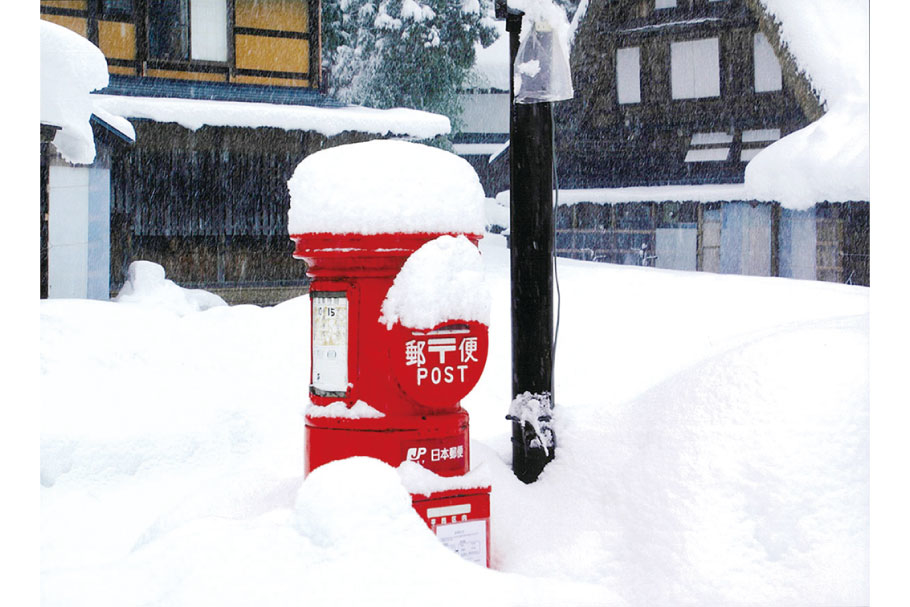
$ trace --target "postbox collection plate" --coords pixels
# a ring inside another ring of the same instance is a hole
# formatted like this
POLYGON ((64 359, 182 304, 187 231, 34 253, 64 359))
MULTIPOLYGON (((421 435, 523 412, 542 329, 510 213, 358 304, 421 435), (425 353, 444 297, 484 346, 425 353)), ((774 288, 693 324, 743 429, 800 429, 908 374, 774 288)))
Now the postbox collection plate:
POLYGON ((345 292, 327 291, 325 292, 311 292, 312 313, 312 389, 317 395, 342 398, 346 395, 348 384, 348 335, 349 303, 345 292))
POLYGON ((435 410, 443 410, 454 406, 469 393, 479 380, 485 364, 488 350, 488 327, 476 321, 448 321, 428 330, 414 330, 398 324, 394 327, 391 342, 391 356, 394 373, 401 390, 420 405, 435 410))

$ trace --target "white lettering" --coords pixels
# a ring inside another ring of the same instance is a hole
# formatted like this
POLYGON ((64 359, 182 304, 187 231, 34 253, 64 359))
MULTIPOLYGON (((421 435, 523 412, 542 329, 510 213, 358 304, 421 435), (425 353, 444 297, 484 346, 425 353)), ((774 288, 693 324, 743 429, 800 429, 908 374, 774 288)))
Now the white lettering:
POLYGON ((423 455, 425 455, 427 450, 425 447, 418 448, 412 447, 408 448, 407 455, 407 460, 410 461, 419 462, 423 455))
POLYGON ((445 364, 445 356, 446 352, 455 351, 457 348, 455 338, 437 338, 428 340, 428 351, 433 352, 439 352, 439 360, 440 364, 445 364))
POLYGON ((431 372, 431 380, 433 383, 438 385, 440 383, 442 376, 442 372, 439 367, 434 367, 431 372))
POLYGON ((423 367, 417 367, 417 385, 420 386, 423 379, 426 379, 429 373, 429 370, 423 367))
POLYGON ((425 364, 424 346, 425 346, 427 342, 412 340, 405 343, 405 354, 406 366, 416 365, 421 366, 425 364))
POLYGON ((468 365, 458 365, 458 367, 457 367, 460 371, 460 381, 463 383, 465 380, 465 371, 468 367, 468 365))
POLYGON ((470 337, 462 340, 459 348, 461 352, 461 362, 477 362, 478 360, 474 355, 478 348, 478 339, 475 337, 470 337))
POLYGON ((451 383, 454 381, 454 377, 452 371, 452 367, 448 366, 445 369, 445 382, 447 383, 451 383))

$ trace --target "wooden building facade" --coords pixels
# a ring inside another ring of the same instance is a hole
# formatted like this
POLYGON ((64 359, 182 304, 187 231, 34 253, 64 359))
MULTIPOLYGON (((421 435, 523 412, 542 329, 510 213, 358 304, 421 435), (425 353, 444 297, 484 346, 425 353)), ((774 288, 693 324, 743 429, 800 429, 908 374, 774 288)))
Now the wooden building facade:
MULTIPOLYGON (((136 135, 133 145, 116 148, 104 159, 109 176, 110 205, 109 220, 110 295, 116 295, 133 260, 147 260, 163 265, 169 278, 183 286, 210 289, 230 302, 273 303, 306 291, 305 264, 291 257, 293 248, 287 232, 288 178, 303 158, 319 149, 380 136, 351 130, 329 138, 315 131, 253 126, 204 126, 193 130, 174 122, 131 116, 136 135)), ((99 93, 107 96, 304 106, 332 108, 341 106, 320 91, 320 0, 41 0, 41 18, 71 29, 98 46, 107 59, 111 84, 99 93)))
POLYGON ((742 182, 746 163, 768 144, 806 126, 819 115, 808 115, 784 80, 782 68, 755 15, 742 0, 622 0, 618 2, 592 1, 578 33, 572 56, 576 99, 559 104, 557 115, 563 133, 572 134, 558 141, 562 186, 574 188, 742 182))
POLYGON ((779 32, 758 3, 751 0, 592 0, 576 35, 572 58, 575 98, 555 105, 559 187, 574 190, 578 205, 559 208, 556 247, 560 255, 620 263, 632 263, 679 269, 804 278, 869 285, 869 201, 820 201, 813 210, 798 212, 732 195, 725 198, 679 195, 678 188, 743 184, 746 164, 765 147, 820 118, 825 111, 805 77, 780 48, 779 32), (616 199, 624 188, 652 188, 653 198, 616 199), (610 205, 594 192, 586 199, 584 190, 614 190, 610 205), (676 187, 678 192, 668 199, 663 193, 667 187, 676 187))
POLYGON ((291 87, 318 88, 320 81, 320 4, 318 0, 41 0, 41 17, 73 30, 97 45, 107 58, 111 74, 129 76, 291 87))
POLYGON ((867 202, 821 203, 811 209, 799 211, 783 208, 777 203, 730 201, 703 202, 675 201, 608 203, 582 202, 559 206, 557 210, 555 247, 557 255, 583 260, 681 270, 807 279, 861 285, 869 285, 869 210, 867 202))

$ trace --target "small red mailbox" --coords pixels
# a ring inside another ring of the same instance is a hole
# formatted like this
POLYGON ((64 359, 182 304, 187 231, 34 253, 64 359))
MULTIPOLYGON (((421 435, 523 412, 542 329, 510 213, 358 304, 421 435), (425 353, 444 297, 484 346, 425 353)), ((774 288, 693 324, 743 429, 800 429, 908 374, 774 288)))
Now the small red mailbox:
POLYGON ((490 566, 490 487, 471 490, 454 490, 435 492, 428 496, 412 493, 412 501, 414 508, 440 540, 445 545, 467 560, 486 567, 490 566))

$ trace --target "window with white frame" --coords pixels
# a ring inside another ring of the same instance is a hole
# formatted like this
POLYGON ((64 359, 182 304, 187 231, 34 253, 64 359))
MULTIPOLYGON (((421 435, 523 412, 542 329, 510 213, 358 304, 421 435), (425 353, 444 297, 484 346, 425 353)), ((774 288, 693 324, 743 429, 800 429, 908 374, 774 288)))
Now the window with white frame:
POLYGON ((673 99, 688 99, 714 97, 720 96, 719 43, 718 38, 702 39, 671 43, 671 90, 673 99))
POLYGON ((641 103, 640 70, 640 47, 628 47, 617 49, 616 57, 616 75, 618 103, 623 104, 641 103))
POLYGON ((659 9, 674 8, 677 6, 677 0, 655 0, 655 9, 659 9))
POLYGON ((755 92, 781 91, 782 87, 782 72, 779 60, 766 36, 759 32, 754 35, 753 43, 754 49, 754 80, 755 92))
POLYGON ((180 61, 193 60, 216 61, 228 61, 227 12, 227 0, 150 0, 148 8, 149 55, 154 58, 180 61))

